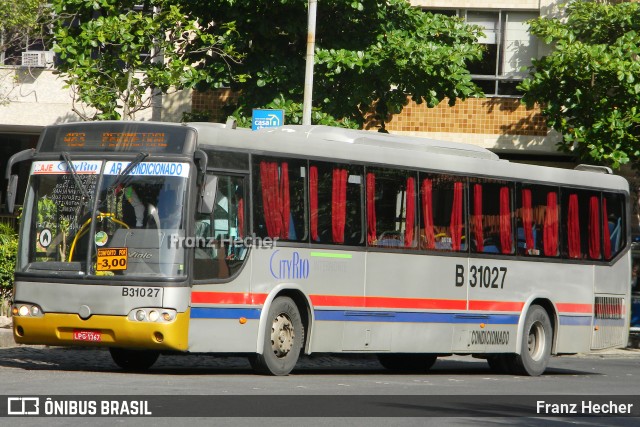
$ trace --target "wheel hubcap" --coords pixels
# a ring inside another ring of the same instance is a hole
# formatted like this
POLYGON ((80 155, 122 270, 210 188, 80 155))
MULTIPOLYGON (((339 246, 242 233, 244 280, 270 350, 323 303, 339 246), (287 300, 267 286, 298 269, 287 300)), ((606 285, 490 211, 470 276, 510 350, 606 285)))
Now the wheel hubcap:
POLYGON ((290 352, 293 347, 295 335, 292 321, 286 314, 282 313, 275 317, 272 327, 271 336, 272 349, 275 355, 279 358, 285 357, 290 352))
POLYGON ((541 360, 545 346, 545 339, 544 330, 540 322, 535 322, 531 327, 528 337, 528 350, 530 355, 533 360, 541 360))

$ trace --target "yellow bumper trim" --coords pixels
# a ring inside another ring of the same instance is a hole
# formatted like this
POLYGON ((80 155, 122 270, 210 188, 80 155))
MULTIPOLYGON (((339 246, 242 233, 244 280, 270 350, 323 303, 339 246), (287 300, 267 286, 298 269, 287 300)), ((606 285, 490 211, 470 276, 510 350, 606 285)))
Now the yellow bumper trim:
POLYGON ((131 321, 126 316, 104 315, 94 315, 85 321, 76 314, 47 313, 40 317, 13 317, 13 329, 15 341, 20 344, 50 345, 59 346, 102 346, 162 350, 171 350, 186 351, 188 346, 188 332, 190 313, 190 309, 183 313, 178 313, 175 320, 168 323, 131 321), (75 330, 92 331, 99 331, 101 335, 101 340, 97 342, 81 341, 73 340, 75 330))

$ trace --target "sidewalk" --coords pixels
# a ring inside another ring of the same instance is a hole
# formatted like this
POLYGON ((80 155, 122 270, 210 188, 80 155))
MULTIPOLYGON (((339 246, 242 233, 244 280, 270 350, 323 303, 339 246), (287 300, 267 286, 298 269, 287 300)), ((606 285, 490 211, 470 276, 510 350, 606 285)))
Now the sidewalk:
POLYGON ((11 318, 4 316, 0 316, 0 348, 8 347, 12 347, 17 345, 14 340, 13 335, 11 318))

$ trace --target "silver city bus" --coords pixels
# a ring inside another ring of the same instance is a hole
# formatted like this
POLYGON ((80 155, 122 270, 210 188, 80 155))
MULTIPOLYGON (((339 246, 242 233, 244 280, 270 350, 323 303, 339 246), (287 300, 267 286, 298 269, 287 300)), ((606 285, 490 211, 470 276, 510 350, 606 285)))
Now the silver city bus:
POLYGON ((23 207, 13 306, 15 341, 27 344, 108 347, 115 362, 124 369, 148 369, 162 352, 246 353, 257 372, 286 376, 295 366, 301 353, 374 353, 387 369, 427 371, 439 356, 466 354, 485 359, 497 371, 528 375, 542 375, 551 355, 571 354, 626 345, 629 333, 630 279, 631 270, 628 183, 605 168, 585 166, 570 170, 509 163, 487 150, 472 145, 318 126, 287 126, 255 132, 212 123, 168 124, 141 122, 97 122, 47 126, 35 150, 17 153, 8 163, 9 205, 14 206, 16 178, 9 176, 15 162, 31 160, 31 172, 23 207))

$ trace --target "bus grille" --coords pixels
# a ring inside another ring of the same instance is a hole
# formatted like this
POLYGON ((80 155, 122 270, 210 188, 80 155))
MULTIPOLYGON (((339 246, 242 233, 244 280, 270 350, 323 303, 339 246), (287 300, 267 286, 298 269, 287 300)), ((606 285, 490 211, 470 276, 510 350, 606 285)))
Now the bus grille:
POLYGON ((592 349, 602 349, 616 347, 626 346, 626 339, 625 301, 623 297, 596 296, 594 308, 594 328, 592 340, 592 349))

